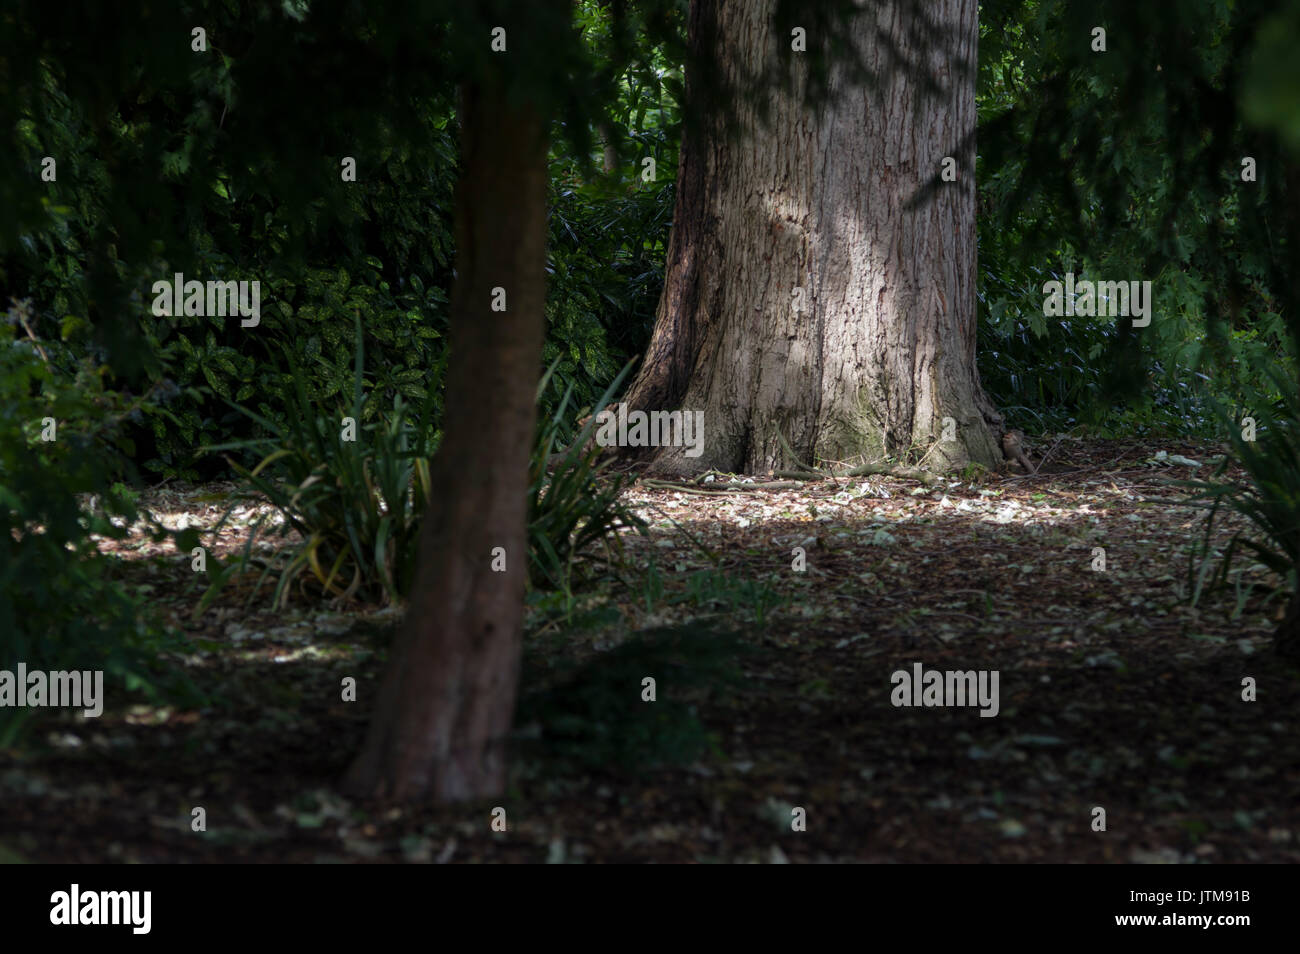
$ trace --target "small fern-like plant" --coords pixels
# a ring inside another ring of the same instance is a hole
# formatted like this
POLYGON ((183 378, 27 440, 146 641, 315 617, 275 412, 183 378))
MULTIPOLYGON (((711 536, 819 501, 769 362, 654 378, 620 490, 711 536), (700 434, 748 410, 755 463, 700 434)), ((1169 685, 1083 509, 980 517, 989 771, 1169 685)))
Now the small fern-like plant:
POLYGON ((1259 429, 1254 440, 1247 440, 1235 427, 1231 434, 1232 451, 1209 480, 1180 483, 1198 492, 1189 502, 1209 509, 1202 555, 1208 558, 1210 531, 1224 506, 1246 518, 1254 528, 1254 534, 1238 533, 1232 537, 1214 573, 1207 559, 1202 558, 1192 594, 1196 600, 1207 584, 1224 585, 1235 558, 1246 552, 1276 574, 1280 582, 1276 589, 1289 596, 1289 607, 1275 637, 1275 649, 1288 659, 1300 659, 1300 448, 1300 386, 1280 366, 1266 372, 1277 394, 1267 424, 1259 429), (1247 482, 1223 479, 1228 464, 1235 460, 1248 475, 1247 482))
MULTIPOLYGON (((358 327, 352 404, 325 415, 311 405, 307 373, 289 356, 293 385, 287 413, 278 422, 238 407, 264 430, 264 437, 212 446, 207 451, 252 451, 259 462, 251 468, 229 460, 245 484, 217 531, 239 504, 269 503, 272 509, 256 521, 239 557, 223 566, 218 563, 197 611, 209 605, 233 576, 261 569, 251 600, 268 577, 276 578, 273 605, 283 608, 295 591, 310 598, 357 599, 394 603, 406 599, 413 583, 421 522, 431 504, 430 463, 437 437, 433 422, 434 394, 415 407, 397 396, 391 408, 362 423, 365 400, 362 339, 358 327), (255 541, 269 535, 285 541, 268 560, 254 554, 255 541)), ((589 446, 593 425, 590 421, 566 449, 556 452, 571 404, 572 384, 539 425, 530 465, 530 585, 569 592, 577 555, 595 541, 609 540, 616 551, 620 525, 645 526, 619 499, 622 480, 605 478, 598 448, 589 446)), ((597 412, 626 375, 626 368, 602 395, 597 412)), ((539 399, 552 381, 553 363, 538 388, 539 399)))

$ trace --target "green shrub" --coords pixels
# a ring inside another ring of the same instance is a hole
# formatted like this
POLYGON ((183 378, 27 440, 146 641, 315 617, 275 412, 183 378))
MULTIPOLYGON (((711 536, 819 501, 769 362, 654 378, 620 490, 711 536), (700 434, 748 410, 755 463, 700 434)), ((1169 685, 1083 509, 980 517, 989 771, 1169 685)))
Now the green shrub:
MULTIPOLYGON (((570 444, 558 453, 554 453, 571 416, 569 412, 574 386, 570 381, 550 415, 541 418, 531 461, 529 534, 530 578, 533 585, 569 592, 575 558, 590 544, 604 539, 617 548, 619 540, 616 530, 620 525, 644 529, 644 522, 618 500, 625 481, 603 475, 609 460, 601 461, 601 450, 592 440, 597 418, 630 370, 630 363, 619 373, 596 402, 591 415, 570 444)), ((553 363, 543 376, 538 389, 539 405, 547 390, 556 367, 553 363)))
MULTIPOLYGON (((548 417, 554 409, 552 402, 572 382, 574 408, 591 407, 624 361, 643 352, 648 342, 663 281, 664 264, 675 187, 668 185, 659 188, 610 191, 597 187, 559 187, 551 190, 548 246, 547 334, 543 362, 557 364, 554 375, 561 385, 542 397, 541 410, 548 417)), ((569 421, 561 437, 572 437, 569 421)))
POLYGON ((1293 658, 1300 658, 1300 391, 1292 368, 1275 367, 1266 373, 1276 389, 1271 403, 1261 399, 1259 406, 1271 408, 1261 422, 1254 441, 1246 440, 1235 422, 1231 433, 1232 452, 1208 480, 1182 482, 1197 493, 1190 502, 1209 509, 1201 558, 1191 565, 1197 572, 1192 593, 1195 600, 1206 586, 1225 584, 1237 555, 1245 552, 1276 574, 1280 582, 1277 591, 1289 596, 1291 608, 1277 634, 1277 650, 1293 658), (1216 517, 1224 506, 1248 519, 1256 532, 1252 535, 1238 533, 1233 536, 1215 569, 1211 563, 1209 539, 1216 517), (1223 480, 1227 465, 1235 460, 1249 475, 1246 482, 1223 480))
MULTIPOLYGON (((254 523, 241 555, 233 563, 217 566, 199 608, 208 605, 232 576, 260 566, 262 580, 275 576, 274 605, 285 605, 295 588, 310 598, 366 599, 396 602, 409 595, 418 551, 419 527, 430 500, 430 461, 439 439, 431 421, 437 399, 431 391, 418 406, 407 404, 399 393, 389 409, 377 411, 371 421, 362 420, 367 403, 363 345, 358 327, 350 406, 340 403, 333 415, 321 414, 310 393, 307 373, 289 356, 293 391, 283 416, 276 421, 244 409, 270 436, 215 445, 205 450, 254 452, 259 462, 251 468, 232 458, 229 462, 245 483, 238 502, 269 502, 280 520, 274 525, 265 516, 254 523), (253 553, 256 542, 269 536, 284 542, 273 558, 264 560, 253 553), (356 440, 343 440, 344 418, 352 418, 356 440)), ((599 480, 598 449, 582 446, 592 429, 590 421, 577 442, 558 454, 554 453, 573 389, 570 383, 552 415, 541 422, 531 462, 530 579, 534 586, 568 589, 576 554, 593 541, 612 537, 617 523, 640 524, 617 500, 621 482, 599 480)), ((621 374, 598 403, 601 408, 622 378, 621 374)), ((539 398, 550 382, 554 364, 539 386, 539 398)))
POLYGON ((364 350, 358 321, 350 404, 337 401, 335 415, 320 414, 305 371, 289 354, 291 390, 282 416, 275 420, 244 410, 269 436, 211 446, 207 451, 255 451, 262 460, 251 470, 232 458, 229 464, 246 482, 240 500, 269 501, 283 521, 268 529, 265 517, 254 524, 242 556, 233 565, 217 567, 214 580, 201 605, 211 601, 232 573, 245 571, 255 562, 251 549, 265 527, 273 537, 300 536, 265 565, 263 575, 277 574, 274 604, 285 605, 295 583, 318 596, 394 601, 409 593, 417 554, 419 523, 429 502, 429 462, 436 439, 430 422, 435 401, 432 389, 418 406, 408 404, 400 393, 393 397, 391 409, 364 421, 364 350))
MULTIPOLYGON (((145 398, 128 399, 102 387, 103 371, 83 363, 75 377, 67 378, 50 365, 44 343, 29 338, 30 321, 23 304, 17 304, 0 333, 0 668, 12 671, 18 662, 38 670, 103 669, 110 684, 142 689, 155 698, 185 688, 185 681, 159 677, 152 654, 165 643, 164 634, 142 613, 140 602, 114 575, 114 560, 99 553, 95 538, 120 539, 139 514, 132 493, 110 478, 121 463, 123 421, 143 407, 145 398)), ((18 739, 34 714, 32 708, 0 708, 0 748, 18 739)))
MULTIPOLYGON (((35 302, 33 321, 44 336, 58 340, 71 361, 112 358, 115 388, 145 391, 166 379, 179 391, 167 408, 143 406, 145 420, 128 428, 147 472, 193 480, 214 476, 223 459, 194 460, 197 447, 271 435, 255 418, 231 410, 232 402, 283 425, 294 387, 286 355, 312 370, 307 391, 326 406, 351 397, 353 315, 360 313, 365 337, 368 422, 400 394, 417 405, 433 394, 432 422, 439 424, 447 297, 452 278, 452 207, 459 162, 451 100, 423 102, 416 139, 384 131, 357 181, 322 189, 292 175, 292 189, 245 152, 214 148, 224 133, 211 120, 212 101, 223 102, 231 89, 230 62, 202 64, 187 95, 135 89, 101 123, 63 90, 67 80, 55 66, 42 67, 42 94, 29 103, 19 124, 17 168, 36 168, 44 155, 60 156, 60 178, 40 186, 48 201, 26 218, 13 243, 0 242, 0 284, 35 302), (194 279, 261 281, 262 322, 249 330, 224 317, 152 315, 150 283, 177 270, 194 279), (172 229, 155 228, 145 241, 128 241, 113 210, 123 207, 185 208, 172 229), (91 288, 95 269, 98 282, 112 275, 123 296, 110 307, 105 287, 91 288), (109 174, 115 157, 127 156, 135 175, 109 174)), ((546 417, 571 382, 575 409, 591 406, 628 355, 640 353, 648 337, 662 279, 674 187, 642 188, 638 178, 631 190, 620 184, 552 188, 548 257, 547 335, 544 358, 561 384, 542 397, 546 417)), ((674 139, 656 124, 662 104, 637 136, 637 155, 654 154, 665 167, 675 166, 674 139)), ((562 150, 555 155, 561 169, 575 169, 575 158, 562 150)), ((572 438, 572 421, 565 421, 560 438, 572 438)))
POLYGON ((32 321, 41 335, 58 343, 57 365, 112 357, 114 389, 144 391, 166 379, 180 390, 167 408, 142 407, 144 420, 123 430, 136 442, 143 469, 169 477, 200 478, 193 453, 199 446, 261 434, 253 420, 230 410, 228 402, 248 405, 271 419, 283 414, 292 390, 285 350, 314 370, 310 391, 322 400, 350 393, 353 314, 361 312, 366 338, 369 380, 375 405, 390 406, 396 393, 417 401, 440 386, 446 295, 451 279, 451 206, 457 167, 456 132, 449 103, 428 103, 422 118, 423 149, 399 148, 384 139, 363 160, 368 174, 324 196, 285 198, 285 190, 270 188, 248 155, 212 146, 221 133, 211 122, 205 93, 229 91, 228 68, 218 61, 197 65, 191 95, 137 88, 102 122, 65 93, 57 65, 42 66, 41 89, 16 129, 20 152, 15 169, 37 168, 45 155, 59 156, 59 178, 49 183, 24 182, 20 193, 47 196, 9 243, 10 229, 0 229, 0 286, 34 302, 32 321), (195 279, 261 281, 262 323, 248 330, 220 316, 153 316, 150 283, 177 271, 195 279), (157 227, 144 246, 119 233, 121 207, 156 207, 185 211, 171 232, 157 227), (94 269, 120 283, 123 299, 108 306, 104 287, 91 288, 94 269), (115 155, 142 180, 109 174, 115 155), (138 192, 116 193, 127 188, 148 188, 149 203, 138 192))

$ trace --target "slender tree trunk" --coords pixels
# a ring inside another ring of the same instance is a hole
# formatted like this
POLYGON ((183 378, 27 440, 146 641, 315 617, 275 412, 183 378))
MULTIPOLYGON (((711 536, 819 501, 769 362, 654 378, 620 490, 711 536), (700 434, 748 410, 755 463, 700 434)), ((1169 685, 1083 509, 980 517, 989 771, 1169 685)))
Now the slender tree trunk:
POLYGON ((626 398, 632 409, 704 411, 704 451, 692 459, 678 447, 658 450, 653 470, 682 476, 710 469, 759 473, 792 465, 780 437, 806 462, 861 463, 891 456, 946 470, 973 461, 992 467, 1001 461, 1001 418, 980 387, 976 363, 976 255, 974 171, 976 0, 894 0, 867 7, 852 25, 852 41, 878 82, 871 88, 849 84, 846 66, 832 67, 830 89, 841 96, 812 110, 803 105, 804 63, 772 26, 776 0, 733 3, 698 0, 692 6, 691 39, 736 85, 775 62, 795 75, 794 93, 772 93, 769 125, 761 126, 754 103, 738 103, 741 139, 726 138, 716 124, 683 138, 675 215, 663 292, 648 355, 626 398), (956 181, 938 181, 946 156, 955 160, 956 181), (939 85, 937 94, 923 89, 926 78, 939 85))
POLYGON ((602 148, 602 164, 603 172, 607 174, 613 173, 617 166, 617 152, 611 131, 607 124, 602 123, 597 126, 597 138, 602 148))
POLYGON ((456 208, 457 276, 451 298, 451 335, 443 439, 435 461, 431 508, 423 524, 417 575, 410 605, 393 647, 364 749, 347 772, 345 787, 359 795, 406 799, 427 795, 446 801, 501 794, 506 782, 505 738, 511 727, 518 679, 527 552, 526 530, 528 462, 534 436, 535 396, 544 330, 547 165, 544 124, 533 109, 509 102, 497 89, 471 86, 462 91, 462 173, 456 208), (505 289, 506 309, 497 313, 491 308, 496 288, 505 289), (504 553, 505 572, 494 571, 494 550, 504 553))

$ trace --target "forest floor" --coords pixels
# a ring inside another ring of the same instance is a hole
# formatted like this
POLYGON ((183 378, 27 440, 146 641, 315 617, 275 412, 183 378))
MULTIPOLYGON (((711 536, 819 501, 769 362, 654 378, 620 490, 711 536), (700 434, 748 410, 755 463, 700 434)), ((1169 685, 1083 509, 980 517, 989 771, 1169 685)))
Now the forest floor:
MULTIPOLYGON (((1267 650, 1281 602, 1240 586, 1188 603, 1188 548, 1202 531, 1203 512, 1174 504, 1185 492, 1163 481, 1205 476, 1214 447, 1186 442, 1064 440, 1054 448, 1050 473, 925 485, 895 476, 811 483, 787 490, 703 494, 636 484, 626 494, 649 524, 649 535, 625 534, 625 569, 581 590, 572 605, 553 597, 532 599, 511 792, 490 804, 390 807, 347 801, 334 786, 362 739, 396 610, 295 604, 276 612, 238 583, 195 619, 198 592, 188 559, 139 537, 115 545, 128 579, 148 590, 189 646, 172 658, 210 697, 199 709, 113 701, 97 721, 52 714, 26 749, 0 753, 0 858, 40 861, 1097 862, 1300 862, 1300 679, 1267 650), (892 673, 928 669, 998 671, 999 712, 986 719, 977 707, 895 707, 892 673), (343 677, 357 676, 360 702, 340 702, 343 677), (657 702, 641 701, 643 677, 655 677, 657 702), (507 831, 491 830, 494 806, 506 808, 507 831), (206 831, 191 830, 193 808, 206 810, 206 831), (792 570, 794 547, 805 549, 806 570, 792 570), (1245 678, 1256 680, 1256 702, 1242 699, 1245 678), (1105 548, 1105 569, 1093 569, 1096 547, 1105 548), (791 830, 800 808, 807 830, 791 830)), ((224 509, 228 485, 156 489, 142 502, 176 524, 210 525, 224 509)), ((252 510, 222 535, 225 550, 241 545, 252 510)), ((1241 525, 1224 519, 1211 538, 1221 547, 1241 525)))

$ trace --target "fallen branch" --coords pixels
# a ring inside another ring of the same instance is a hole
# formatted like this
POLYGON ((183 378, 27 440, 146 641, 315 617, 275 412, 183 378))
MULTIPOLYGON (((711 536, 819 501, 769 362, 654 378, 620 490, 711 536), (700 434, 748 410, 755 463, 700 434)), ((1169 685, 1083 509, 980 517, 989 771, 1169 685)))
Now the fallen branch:
POLYGON ((796 481, 774 481, 759 483, 719 483, 711 485, 711 489, 706 489, 695 484, 647 478, 643 478, 640 482, 643 487, 704 495, 725 496, 735 492, 752 492, 801 489, 802 485, 796 481))
POLYGON ((871 475, 884 475, 916 480, 930 486, 936 485, 942 482, 941 478, 927 471, 916 468, 876 463, 878 464, 865 464, 834 476, 855 477, 871 475))
POLYGON ((847 478, 874 475, 885 475, 920 481, 928 485, 934 485, 941 482, 941 478, 927 471, 915 468, 883 464, 866 464, 849 470, 827 471, 784 470, 775 472, 776 477, 805 482, 847 478))

